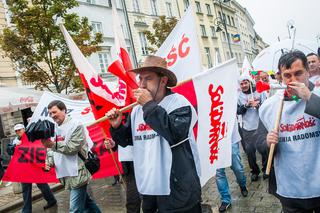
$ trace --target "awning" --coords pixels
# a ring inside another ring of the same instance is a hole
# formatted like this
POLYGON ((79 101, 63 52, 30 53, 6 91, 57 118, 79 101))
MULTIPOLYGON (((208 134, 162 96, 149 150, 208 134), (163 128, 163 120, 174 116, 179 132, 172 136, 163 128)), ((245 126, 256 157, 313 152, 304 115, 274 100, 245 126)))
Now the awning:
POLYGON ((22 87, 0 87, 0 114, 8 113, 20 110, 27 108, 36 106, 38 103, 43 92, 44 91, 39 91, 22 87))

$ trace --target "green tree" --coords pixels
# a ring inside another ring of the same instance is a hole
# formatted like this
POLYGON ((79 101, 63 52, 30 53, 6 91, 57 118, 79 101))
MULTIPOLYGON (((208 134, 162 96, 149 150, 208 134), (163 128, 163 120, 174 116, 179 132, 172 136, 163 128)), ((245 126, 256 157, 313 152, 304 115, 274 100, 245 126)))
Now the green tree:
POLYGON ((152 45, 156 47, 158 48, 151 47, 148 47, 149 50, 153 53, 157 51, 157 50, 162 44, 168 36, 172 30, 175 26, 178 20, 174 17, 170 18, 166 18, 166 16, 160 16, 159 19, 155 20, 153 23, 152 28, 153 30, 152 31, 148 30, 144 31, 145 34, 147 39, 150 43, 152 45))
POLYGON ((57 23, 62 21, 74 40, 85 56, 88 56, 100 50, 98 44, 102 42, 102 35, 98 33, 92 36, 92 27, 90 26, 87 18, 80 19, 77 14, 67 12, 72 8, 78 6, 77 0, 9 0, 8 3, 11 14, 12 22, 14 27, 10 28, 4 28, 3 32, 0 36, 0 44, 6 56, 10 58, 18 68, 22 80, 27 83, 34 84, 36 89, 46 89, 50 91, 60 93, 64 91, 66 94, 70 92, 82 90, 82 86, 79 82, 79 77, 65 41, 57 23))

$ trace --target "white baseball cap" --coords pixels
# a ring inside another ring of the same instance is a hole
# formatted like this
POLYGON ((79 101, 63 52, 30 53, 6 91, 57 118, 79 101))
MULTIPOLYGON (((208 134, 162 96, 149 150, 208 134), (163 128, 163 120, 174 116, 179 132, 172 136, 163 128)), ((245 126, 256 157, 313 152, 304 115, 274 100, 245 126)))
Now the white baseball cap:
POLYGON ((25 126, 22 124, 16 124, 14 127, 14 131, 20 130, 21 129, 25 129, 25 126))

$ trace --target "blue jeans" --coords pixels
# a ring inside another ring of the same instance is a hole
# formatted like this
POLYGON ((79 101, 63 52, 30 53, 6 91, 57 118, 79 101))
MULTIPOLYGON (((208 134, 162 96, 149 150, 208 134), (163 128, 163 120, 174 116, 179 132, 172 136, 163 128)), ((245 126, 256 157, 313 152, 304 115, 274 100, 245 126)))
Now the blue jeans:
MULTIPOLYGON (((238 183, 240 187, 246 186, 246 178, 244 172, 243 166, 241 162, 240 152, 239 147, 239 143, 233 143, 232 146, 232 163, 231 168, 233 171, 236 177, 238 183)), ((216 182, 221 198, 222 202, 231 203, 231 196, 229 190, 228 181, 225 172, 225 168, 221 168, 216 170, 216 182)))
MULTIPOLYGON (((31 213, 32 211, 32 183, 22 183, 23 199, 23 204, 22 213, 31 213)), ((48 202, 46 203, 51 204, 57 202, 48 184, 46 183, 39 184, 41 183, 37 184, 37 186, 40 190, 42 192, 44 199, 48 202)))
POLYGON ((96 204, 95 201, 92 200, 87 191, 87 184, 77 189, 71 189, 70 192, 70 207, 69 212, 72 213, 101 213, 100 209, 99 208, 96 204))

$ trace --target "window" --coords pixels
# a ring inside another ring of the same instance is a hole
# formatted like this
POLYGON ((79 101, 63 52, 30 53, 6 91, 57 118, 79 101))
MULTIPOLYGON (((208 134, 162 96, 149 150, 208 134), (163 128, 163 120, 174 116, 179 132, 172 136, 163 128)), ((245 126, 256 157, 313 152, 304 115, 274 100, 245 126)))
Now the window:
POLYGON ((95 0, 86 0, 87 3, 91 4, 95 4, 96 3, 95 0))
POLYGON ((140 13, 139 0, 133 0, 133 8, 134 12, 136 12, 140 13))
POLYGON ((227 22, 226 16, 223 12, 222 16, 223 14, 223 21, 227 22))
POLYGON ((218 64, 222 62, 220 53, 219 48, 215 48, 216 59, 216 63, 218 64))
POLYGON ((206 30, 204 25, 200 25, 202 36, 207 37, 206 30))
POLYGON ((189 0, 184 0, 184 10, 186 10, 189 6, 189 0))
POLYGON ((116 0, 116 4, 117 8, 122 9, 122 1, 120 0, 116 0))
POLYGON ((158 1, 154 0, 150 0, 151 8, 151 14, 154 15, 158 15, 156 2, 158 1))
POLYGON ((98 53, 99 60, 99 64, 101 73, 106 73, 107 71, 108 65, 109 67, 109 63, 111 60, 111 56, 110 51, 106 51, 98 53))
POLYGON ((232 16, 231 18, 233 27, 234 26, 235 26, 234 18, 232 16))
POLYGON ((148 53, 147 45, 147 41, 146 38, 145 33, 141 32, 139 32, 139 37, 141 46, 141 50, 143 55, 147 55, 148 53))
POLYGON ((103 33, 102 28, 102 23, 100 22, 92 22, 91 24, 93 29, 93 33, 95 34, 98 33, 103 33))
POLYGON ((213 66, 212 61, 210 50, 210 48, 209 47, 205 47, 205 51, 207 59, 208 67, 209 68, 211 68, 213 66))
POLYGON ((230 41, 230 34, 229 33, 225 34, 227 35, 227 41, 230 41))
POLYGON ((227 41, 226 34, 225 32, 222 32, 223 36, 223 40, 226 41, 227 41))
POLYGON ((231 25, 231 20, 229 15, 227 15, 229 25, 231 25))
POLYGON ((196 1, 195 1, 197 12, 198 13, 202 13, 201 8, 200 2, 196 1))
POLYGON ((209 4, 206 4, 207 11, 207 15, 212 15, 211 8, 209 4))
POLYGON ((124 25, 121 24, 122 33, 124 37, 125 38, 129 38, 128 32, 124 25))
POLYGON ((222 17, 222 15, 220 11, 218 13, 221 20, 223 20, 222 17))
POLYGON ((172 10, 172 6, 170 2, 166 2, 167 16, 169 17, 173 17, 172 10))
POLYGON ((215 28, 214 26, 210 26, 212 35, 212 37, 216 37, 216 33, 215 28))

